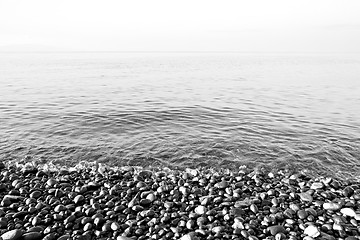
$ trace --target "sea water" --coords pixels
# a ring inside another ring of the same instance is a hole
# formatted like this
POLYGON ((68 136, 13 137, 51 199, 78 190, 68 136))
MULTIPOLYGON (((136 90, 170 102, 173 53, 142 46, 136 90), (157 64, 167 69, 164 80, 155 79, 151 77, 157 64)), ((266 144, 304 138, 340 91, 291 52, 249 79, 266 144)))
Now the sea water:
POLYGON ((68 52, 48 53, 0 53, 0 161, 31 161, 72 166, 81 161, 94 161, 115 165, 133 165, 178 168, 190 167, 235 168, 244 165, 274 169, 287 168, 298 170, 308 170, 318 174, 329 174, 343 178, 360 176, 360 54, 292 54, 228 53, 172 53, 68 52))

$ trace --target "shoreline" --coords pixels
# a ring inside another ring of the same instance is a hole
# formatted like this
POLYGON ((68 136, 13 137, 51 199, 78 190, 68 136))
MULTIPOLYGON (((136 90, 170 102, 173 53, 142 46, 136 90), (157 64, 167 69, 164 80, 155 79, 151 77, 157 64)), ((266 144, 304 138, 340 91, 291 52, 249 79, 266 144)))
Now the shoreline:
POLYGON ((289 171, 265 172, 258 169, 241 168, 237 171, 206 169, 186 169, 182 170, 158 169, 146 169, 134 166, 120 167, 110 167, 102 164, 90 163, 83 163, 71 168, 46 165, 36 166, 32 163, 20 164, 0 163, 0 234, 3 240, 30 239, 60 240, 71 239, 116 239, 120 240, 133 239, 179 239, 183 240, 200 239, 274 239, 278 240, 285 239, 343 239, 350 240, 359 239, 360 231, 360 182, 348 180, 340 181, 327 177, 311 177, 305 173, 293 173, 289 171))

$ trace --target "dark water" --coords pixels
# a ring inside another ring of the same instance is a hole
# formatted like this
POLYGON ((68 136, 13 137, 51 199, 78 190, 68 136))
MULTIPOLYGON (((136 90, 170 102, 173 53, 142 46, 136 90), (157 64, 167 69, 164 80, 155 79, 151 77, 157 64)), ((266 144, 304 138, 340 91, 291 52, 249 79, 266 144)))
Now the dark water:
POLYGON ((111 53, 0 53, 0 160, 20 160, 26 157, 43 163, 50 162, 73 165, 82 160, 103 162, 113 165, 131 165, 181 167, 220 167, 235 168, 244 165, 278 168, 288 167, 298 169, 306 169, 319 173, 333 174, 340 177, 358 176, 360 172, 360 55, 281 55, 201 53, 197 54, 111 53))

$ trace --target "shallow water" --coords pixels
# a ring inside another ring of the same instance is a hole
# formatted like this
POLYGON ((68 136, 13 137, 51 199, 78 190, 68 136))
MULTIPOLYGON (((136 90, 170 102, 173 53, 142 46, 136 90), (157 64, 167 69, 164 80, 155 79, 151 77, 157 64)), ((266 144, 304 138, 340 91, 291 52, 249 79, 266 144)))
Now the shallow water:
POLYGON ((243 165, 283 168, 307 169, 319 173, 333 174, 339 177, 359 176, 360 166, 360 55, 319 55, 212 53, 6 53, 0 53, 0 159, 9 160, 31 159, 43 163, 50 162, 73 165, 83 160, 104 162, 113 165, 138 165, 147 166, 236 168, 243 165))

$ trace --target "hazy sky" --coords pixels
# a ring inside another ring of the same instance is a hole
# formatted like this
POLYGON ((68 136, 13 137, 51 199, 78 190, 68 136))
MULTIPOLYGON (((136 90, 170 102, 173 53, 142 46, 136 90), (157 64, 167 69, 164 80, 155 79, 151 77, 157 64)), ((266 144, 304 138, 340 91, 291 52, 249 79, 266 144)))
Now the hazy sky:
POLYGON ((17 45, 38 45, 53 46, 62 49, 76 50, 139 51, 294 51, 349 52, 360 51, 360 0, 219 0, 129 0, 125 1, 119 0, 0 0, 0 46, 17 45))

